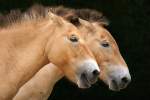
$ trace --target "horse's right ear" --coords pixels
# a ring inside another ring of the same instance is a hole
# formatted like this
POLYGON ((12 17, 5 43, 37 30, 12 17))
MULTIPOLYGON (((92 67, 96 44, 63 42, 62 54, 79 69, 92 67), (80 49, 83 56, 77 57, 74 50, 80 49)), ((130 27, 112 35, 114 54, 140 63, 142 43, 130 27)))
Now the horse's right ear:
POLYGON ((79 17, 75 16, 72 16, 70 19, 70 21, 73 25, 78 26, 80 25, 79 17))

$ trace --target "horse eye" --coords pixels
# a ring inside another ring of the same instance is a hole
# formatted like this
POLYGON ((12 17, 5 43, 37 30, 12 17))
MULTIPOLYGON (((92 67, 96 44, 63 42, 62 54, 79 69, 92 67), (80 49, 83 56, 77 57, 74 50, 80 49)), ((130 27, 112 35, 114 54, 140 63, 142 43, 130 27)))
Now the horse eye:
POLYGON ((107 42, 100 44, 104 47, 109 47, 110 46, 108 42, 107 42))
POLYGON ((78 42, 78 37, 74 36, 76 35, 71 35, 70 40, 73 42, 78 42))

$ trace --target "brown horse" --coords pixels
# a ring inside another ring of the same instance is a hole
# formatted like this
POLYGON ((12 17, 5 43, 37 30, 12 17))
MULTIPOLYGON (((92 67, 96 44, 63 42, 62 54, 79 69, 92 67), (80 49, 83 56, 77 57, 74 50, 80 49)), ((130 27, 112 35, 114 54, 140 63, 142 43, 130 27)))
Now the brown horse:
POLYGON ((44 11, 38 14, 31 11, 20 15, 17 20, 13 20, 12 23, 4 23, 5 27, 1 28, 0 33, 0 66, 0 100, 10 100, 17 92, 20 87, 27 81, 41 68, 45 65, 49 63, 49 61, 58 66, 68 78, 82 88, 86 88, 90 86, 90 85, 94 83, 99 73, 99 69, 97 64, 91 51, 89 50, 84 41, 81 37, 79 32, 77 28, 71 24, 59 17, 47 11, 44 11))
MULTIPOLYGON (((120 53, 118 46, 115 40, 110 33, 104 26, 106 26, 109 24, 108 21, 105 16, 97 11, 86 9, 81 9, 77 10, 69 10, 71 11, 65 14, 64 13, 62 14, 64 18, 68 20, 75 25, 79 29, 81 33, 85 33, 86 34, 81 34, 84 39, 93 53, 101 69, 101 72, 99 76, 101 80, 102 80, 108 85, 110 89, 114 91, 118 91, 121 89, 123 89, 130 83, 131 79, 131 78, 127 65, 124 60, 120 53)), ((56 10, 54 11, 57 15, 61 16, 59 14, 62 10, 61 6, 60 8, 56 8, 56 10)), ((66 12, 70 9, 67 9, 63 11, 66 12)))
MULTIPOLYGON (((100 13, 93 10, 86 10, 88 9, 78 10, 75 11, 73 10, 60 7, 53 8, 55 7, 49 9, 52 11, 58 15, 59 15, 66 19, 78 27, 78 29, 85 34, 81 34, 84 38, 88 44, 88 45, 94 54, 98 63, 99 64, 101 69, 100 78, 102 80, 108 85, 111 90, 117 91, 124 88, 128 85, 131 80, 131 77, 128 70, 127 66, 120 53, 117 45, 114 39, 108 31, 102 26, 107 25, 108 25, 108 23, 105 17, 100 13), (79 19, 82 18, 84 19, 79 19)), ((15 97, 14 100, 47 100, 47 99, 51 92, 55 83, 60 79, 63 77, 63 72, 60 71, 55 65, 51 64, 44 66, 30 81, 29 81, 22 87, 21 88, 15 97), (53 69, 49 69, 49 66, 53 66, 53 69), (54 81, 52 83, 51 79, 52 80, 54 81)))

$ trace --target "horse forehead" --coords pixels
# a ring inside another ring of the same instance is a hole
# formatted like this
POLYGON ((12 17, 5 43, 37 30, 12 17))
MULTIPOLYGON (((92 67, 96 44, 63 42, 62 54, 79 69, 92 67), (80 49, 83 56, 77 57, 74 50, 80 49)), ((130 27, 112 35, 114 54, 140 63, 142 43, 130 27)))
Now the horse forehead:
POLYGON ((110 42, 115 42, 114 38, 112 36, 108 30, 102 26, 100 26, 100 25, 96 27, 96 34, 97 32, 96 36, 100 38, 102 40, 106 40, 110 42))
POLYGON ((94 29, 94 28, 93 24, 88 21, 82 19, 78 20, 80 21, 80 26, 78 27, 83 27, 87 29, 89 30, 87 31, 93 31, 94 29))

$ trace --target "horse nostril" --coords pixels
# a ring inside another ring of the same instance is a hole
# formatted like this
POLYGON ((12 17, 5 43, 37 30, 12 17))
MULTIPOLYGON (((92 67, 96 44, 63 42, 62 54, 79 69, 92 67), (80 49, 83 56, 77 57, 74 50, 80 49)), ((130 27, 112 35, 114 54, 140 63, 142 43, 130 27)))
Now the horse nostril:
POLYGON ((123 77, 121 80, 122 82, 127 83, 129 82, 127 81, 129 81, 127 77, 123 77))
POLYGON ((98 70, 95 70, 91 73, 93 73, 93 75, 97 77, 100 73, 98 70))

